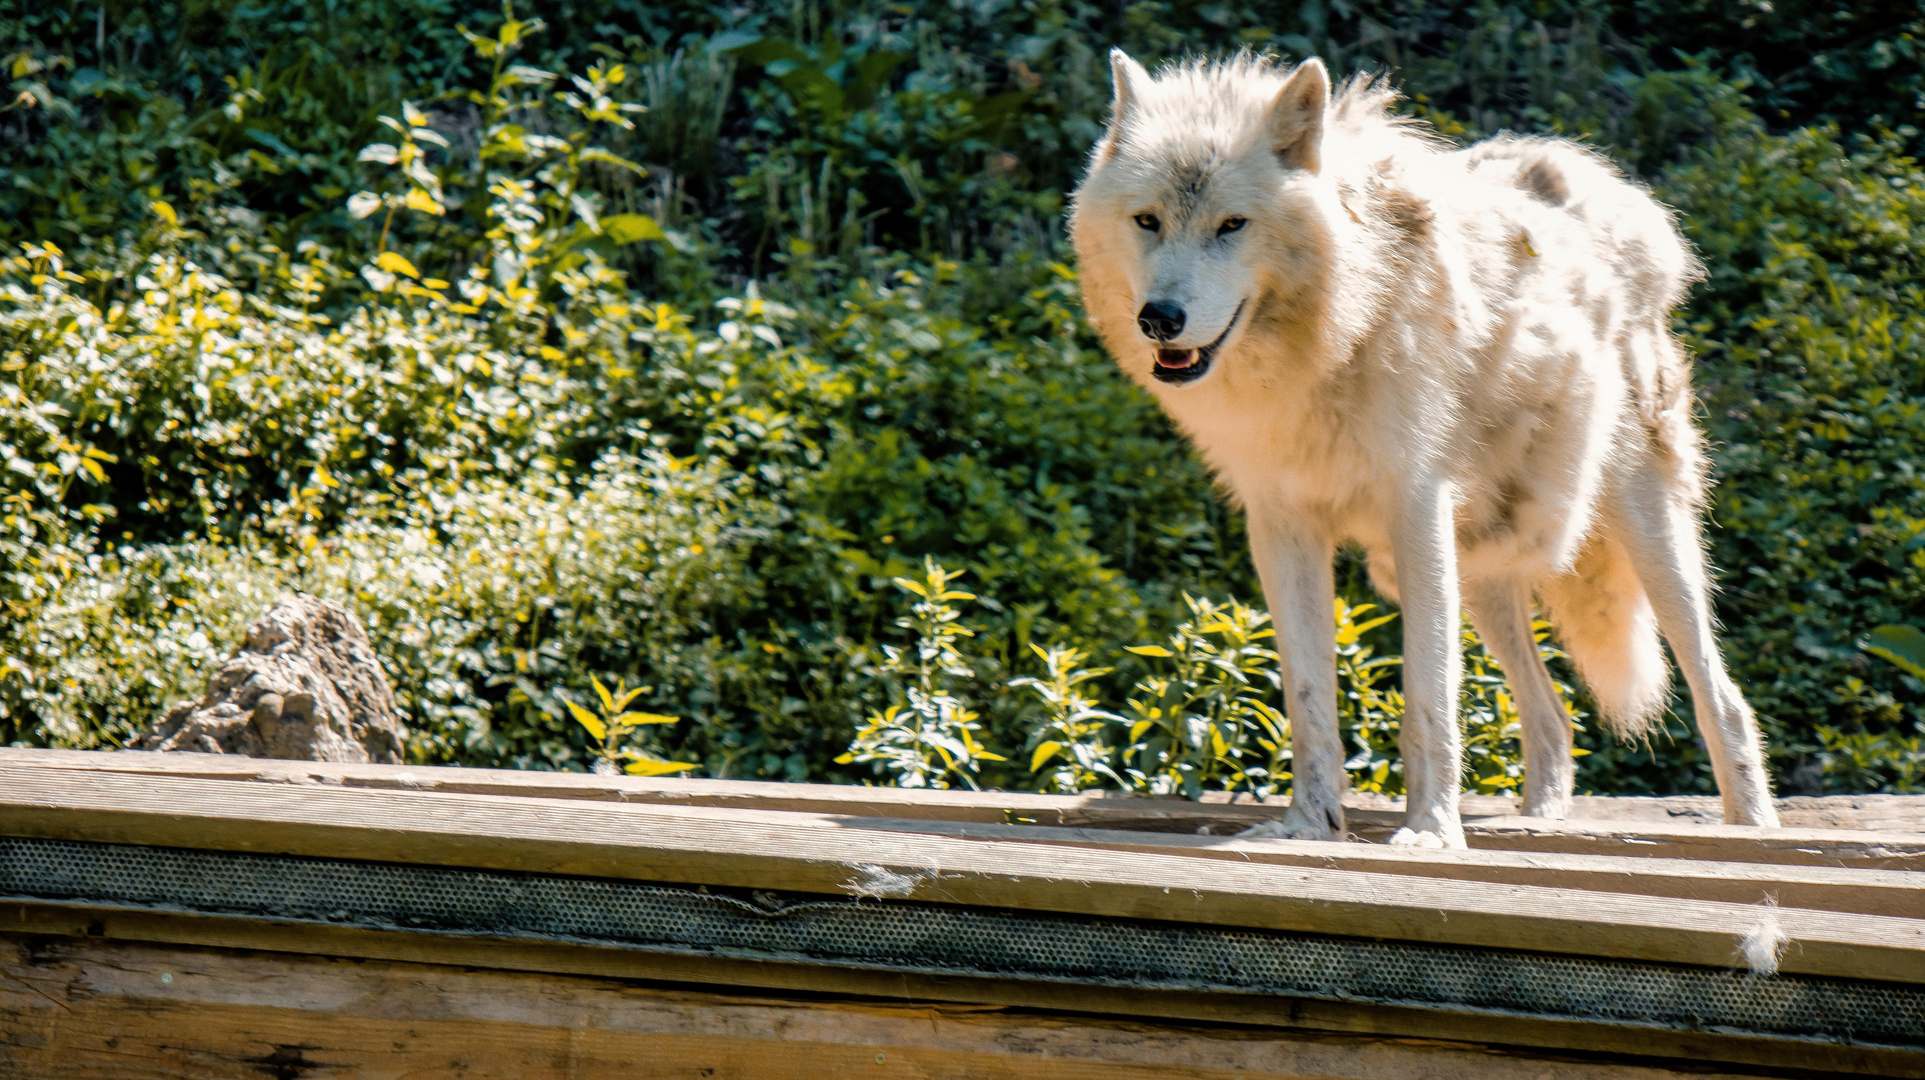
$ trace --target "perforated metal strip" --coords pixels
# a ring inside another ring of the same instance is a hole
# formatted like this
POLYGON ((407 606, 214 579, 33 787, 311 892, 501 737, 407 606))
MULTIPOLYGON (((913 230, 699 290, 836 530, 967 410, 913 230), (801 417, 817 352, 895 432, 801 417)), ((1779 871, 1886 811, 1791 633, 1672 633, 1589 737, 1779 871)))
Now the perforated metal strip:
POLYGON ((1925 990, 1912 986, 1567 956, 880 900, 732 891, 575 877, 0 837, 0 895, 16 899, 306 921, 380 929, 531 938, 640 949, 899 971, 1377 1003, 1678 1029, 1925 1047, 1925 990))

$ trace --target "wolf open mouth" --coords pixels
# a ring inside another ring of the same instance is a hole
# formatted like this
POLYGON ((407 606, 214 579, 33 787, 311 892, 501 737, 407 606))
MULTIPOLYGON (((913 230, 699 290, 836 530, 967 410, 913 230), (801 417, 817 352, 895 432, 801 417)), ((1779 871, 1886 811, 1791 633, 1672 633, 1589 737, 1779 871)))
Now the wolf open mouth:
POLYGON ((1157 380, 1170 384, 1180 385, 1195 381, 1207 373, 1217 351, 1238 323, 1245 303, 1241 301, 1224 331, 1212 343, 1193 350, 1156 349, 1152 373, 1157 380))

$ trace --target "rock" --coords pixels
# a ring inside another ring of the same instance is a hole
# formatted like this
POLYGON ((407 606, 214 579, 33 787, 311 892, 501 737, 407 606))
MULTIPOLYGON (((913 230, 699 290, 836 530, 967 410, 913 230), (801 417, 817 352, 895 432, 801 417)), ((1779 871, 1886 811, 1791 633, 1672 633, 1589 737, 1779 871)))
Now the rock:
POLYGON ((201 701, 180 704, 131 746, 135 749, 239 754, 248 756, 319 761, 401 763, 405 731, 396 717, 391 688, 360 622, 337 603, 304 595, 286 596, 248 629, 245 644, 215 673, 201 701))

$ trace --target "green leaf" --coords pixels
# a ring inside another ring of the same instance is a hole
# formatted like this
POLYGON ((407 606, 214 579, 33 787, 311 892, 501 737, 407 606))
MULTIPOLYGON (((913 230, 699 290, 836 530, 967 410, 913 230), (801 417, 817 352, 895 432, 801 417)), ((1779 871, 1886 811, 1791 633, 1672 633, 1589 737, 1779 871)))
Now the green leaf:
POLYGON ((1901 625, 1886 625, 1875 628, 1869 635, 1864 650, 1890 661, 1916 677, 1925 678, 1925 633, 1914 627, 1901 625))
POLYGON ((761 35, 751 31, 734 30, 716 34, 706 44, 707 51, 712 55, 720 54, 752 45, 761 40, 761 35))
POLYGON ((1063 748, 1063 743, 1056 741, 1046 741, 1037 746, 1032 757, 1031 768, 1032 772, 1039 769, 1063 748))
MULTIPOLYGON (((597 162, 631 171, 637 175, 647 175, 647 169, 639 164, 600 147, 589 147, 581 153, 579 160, 584 163, 597 162)), ((644 217, 644 215, 632 215, 636 217, 644 217)), ((652 219, 647 219, 653 225, 652 219)))
POLYGON ((591 684, 603 707, 604 713, 613 714, 616 710, 611 694, 595 677, 591 676, 591 684))
POLYGON ((604 723, 591 712, 578 704, 571 701, 564 702, 575 719, 599 741, 606 739, 607 731, 604 723))
POLYGON ((1168 649, 1162 646, 1149 645, 1145 646, 1127 646, 1126 651, 1137 655, 1153 657, 1167 658, 1175 655, 1168 649))
POLYGON ((612 711, 626 709, 631 702, 645 691, 647 687, 640 687, 625 691, 618 687, 616 698, 612 706, 612 711))
POLYGON ((605 216, 599 220, 604 234, 617 244, 626 244, 640 241, 665 239, 665 235, 657 222, 647 215, 630 213, 605 216))
POLYGON ((717 35, 711 42, 711 52, 732 52, 743 61, 763 67, 778 61, 785 60, 796 63, 806 63, 809 59, 808 54, 797 46, 783 39, 746 35, 740 32, 717 35), (747 36, 749 40, 739 40, 743 36, 747 36))

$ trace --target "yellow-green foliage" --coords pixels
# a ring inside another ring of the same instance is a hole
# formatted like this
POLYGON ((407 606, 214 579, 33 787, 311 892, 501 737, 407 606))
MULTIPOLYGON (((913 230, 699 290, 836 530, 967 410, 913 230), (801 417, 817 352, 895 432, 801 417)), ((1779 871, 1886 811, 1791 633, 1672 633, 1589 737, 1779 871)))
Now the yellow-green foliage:
MULTIPOLYGON (((1506 128, 1588 135, 1675 204, 1712 272, 1679 325, 1697 352, 1719 483, 1711 535, 1730 656, 1770 735, 1774 767, 1799 791, 1920 784, 1917 678, 1859 649, 1873 626, 1925 622, 1924 323, 1925 188, 1903 118, 1921 90, 1919 25, 1860 0, 1822 11, 1697 3, 1583 2, 993 4, 705 6, 597 0, 528 17, 463 0, 154 2, 103 8, 32 4, 0 18, 13 104, 0 119, 0 622, 0 740, 63 745, 112 745, 201 683, 248 621, 290 587, 339 598, 366 621, 395 681, 420 760, 580 769, 623 753, 697 764, 707 775, 1026 786, 1278 790, 1287 780, 1265 632, 1238 519, 1151 403, 1115 374, 1082 322, 1060 226, 1063 201, 1108 109, 1107 45, 1155 59, 1248 45, 1396 72, 1419 115, 1464 139, 1506 128), (968 571, 967 628, 932 669, 906 652, 936 633, 892 582, 934 572, 968 571), (678 719, 595 736, 572 713, 601 706, 595 684, 644 689, 627 710, 678 719)), ((1397 792, 1397 626, 1345 560, 1338 654, 1354 784, 1397 792)), ((1708 789, 1682 699, 1664 737, 1630 748, 1583 730, 1580 786, 1620 792, 1708 789)), ((1467 787, 1500 792, 1516 783, 1515 715, 1488 659, 1469 641, 1467 787)))

